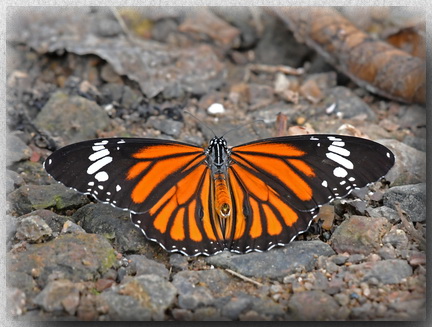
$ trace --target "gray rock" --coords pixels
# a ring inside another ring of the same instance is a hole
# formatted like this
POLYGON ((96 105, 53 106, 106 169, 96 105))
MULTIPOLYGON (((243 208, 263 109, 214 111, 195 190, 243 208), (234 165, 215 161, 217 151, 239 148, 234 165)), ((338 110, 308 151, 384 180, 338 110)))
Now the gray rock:
POLYGON ((33 210, 50 208, 53 207, 59 210, 72 209, 83 205, 89 202, 87 197, 60 184, 56 183, 57 184, 45 185, 24 185, 9 194, 7 198, 12 209, 19 215, 27 214, 33 210))
POLYGON ((117 321, 150 321, 152 316, 151 313, 151 309, 141 306, 139 301, 131 296, 121 295, 111 290, 110 291, 104 292, 100 295, 107 305, 109 309, 108 315, 110 320, 117 321))
POLYGON ((159 276, 168 280, 170 274, 167 268, 161 263, 149 259, 142 255, 131 255, 127 257, 129 258, 130 263, 127 269, 130 275, 134 275, 138 276, 143 275, 155 275, 159 276))
POLYGON ((349 257, 345 255, 336 255, 332 257, 331 258, 332 262, 333 262, 337 265, 342 265, 347 261, 349 257))
POLYGON ((187 309, 194 309, 205 306, 213 305, 218 297, 226 296, 226 292, 232 287, 234 283, 230 277, 224 272, 218 269, 210 269, 212 270, 192 271, 182 271, 173 276, 173 285, 177 288, 179 296, 178 297, 178 304, 180 308, 187 309))
POLYGON ((12 271, 8 268, 7 281, 7 286, 11 288, 16 288, 24 292, 26 296, 27 300, 35 297, 39 291, 38 287, 35 281, 32 276, 28 272, 16 271, 12 271))
POLYGON ((404 143, 416 149, 421 151, 426 152, 427 145, 426 140, 425 138, 418 137, 411 135, 406 135, 403 140, 403 144, 404 143))
POLYGON ((327 257, 335 253, 328 244, 318 241, 295 241, 282 248, 273 249, 267 252, 255 252, 239 255, 228 252, 224 252, 216 256, 209 257, 205 259, 207 263, 214 265, 218 267, 229 268, 249 277, 257 277, 272 278, 282 280, 284 276, 288 275, 296 271, 301 270, 311 271, 313 269, 318 256, 322 255, 327 257))
POLYGON ((245 294, 241 294, 241 295, 233 297, 222 307, 221 312, 222 315, 229 318, 233 320, 238 319, 239 315, 252 307, 252 298, 249 296, 245 294))
POLYGON ((383 244, 391 244, 394 248, 401 249, 406 249, 408 245, 409 240, 404 230, 396 228, 391 230, 383 237, 382 243, 383 241, 383 244))
POLYGON ((26 295, 24 292, 17 288, 7 288, 6 290, 7 302, 7 313, 13 316, 19 316, 23 314, 25 309, 26 299, 26 295))
POLYGON ((407 213, 409 217, 412 222, 424 222, 426 219, 426 183, 419 183, 421 184, 409 185, 397 186, 390 188, 388 192, 385 193, 383 199, 384 205, 389 207, 396 210, 396 204, 400 203, 399 204, 401 209, 407 213))
POLYGON ((392 259, 396 259, 397 255, 395 250, 391 245, 387 244, 377 251, 378 255, 385 260, 392 259))
POLYGON ((12 133, 7 133, 7 147, 6 166, 9 166, 15 163, 20 161, 29 159, 31 155, 32 151, 19 137, 12 133))
POLYGON ((396 284, 402 282, 403 279, 408 277, 412 275, 412 268, 406 260, 394 259, 389 259, 391 260, 386 260, 374 262, 366 262, 361 264, 349 266, 349 270, 354 272, 361 271, 364 275, 362 281, 367 281, 373 278, 375 278, 385 284, 396 284))
POLYGON ((350 219, 343 221, 341 225, 334 232, 330 240, 333 249, 338 253, 342 253, 346 252, 353 254, 357 253, 366 255, 379 249, 382 235, 391 228, 391 226, 387 219, 381 217, 376 218, 361 216, 354 216, 356 215, 350 217, 350 219))
POLYGON ((86 233, 86 231, 80 226, 71 221, 66 221, 61 231, 62 234, 66 234, 70 233, 74 234, 75 233, 86 233))
POLYGON ((123 91, 123 93, 121 101, 121 106, 128 109, 137 109, 140 103, 143 99, 142 95, 139 91, 131 89, 129 86, 125 85, 123 91))
POLYGON ((170 119, 162 119, 159 117, 155 117, 153 116, 148 118, 147 124, 157 130, 158 130, 167 135, 174 136, 172 137, 178 138, 184 125, 183 122, 177 121, 170 119))
POLYGON ((336 103, 336 107, 335 112, 341 113, 343 118, 347 119, 352 118, 358 115, 365 114, 368 120, 375 120, 376 116, 374 112, 361 98, 356 95, 349 89, 342 86, 338 86, 330 90, 329 94, 329 98, 332 103, 336 103))
POLYGON ((280 304, 273 301, 269 301, 266 297, 259 298, 253 297, 252 300, 252 306, 251 310, 254 311, 267 320, 279 320, 283 319, 286 315, 286 308, 280 304))
POLYGON ((52 230, 46 223, 43 219, 36 215, 30 216, 25 218, 20 221, 18 225, 16 234, 16 238, 22 240, 26 240, 32 242, 39 242, 44 240, 52 235, 52 230))
POLYGON ((36 210, 31 212, 28 214, 16 218, 18 222, 19 221, 28 217, 33 216, 37 216, 44 220, 46 224, 50 227, 54 235, 58 234, 62 231, 63 227, 66 222, 71 222, 71 217, 57 214, 50 210, 40 209, 41 210, 36 210))
POLYGON ((187 270, 188 268, 188 258, 185 256, 178 253, 171 253, 169 257, 169 262, 172 267, 177 270, 187 270))
POLYGON ((400 222, 400 217, 396 210, 393 209, 386 206, 379 206, 381 207, 371 208, 367 208, 366 211, 368 215, 375 218, 382 217, 386 218, 391 224, 395 224, 400 222))
POLYGON ((56 280, 47 284, 45 288, 33 299, 34 303, 42 307, 46 311, 50 312, 67 310, 69 314, 74 315, 78 306, 79 302, 80 294, 78 288, 71 281, 67 280, 56 280), (64 303, 68 303, 65 307, 64 303))
POLYGON ((129 79, 137 82, 147 98, 152 98, 164 91, 178 85, 182 93, 186 91, 198 95, 205 94, 223 85, 226 73, 225 66, 218 58, 212 47, 206 44, 184 47, 174 47, 152 40, 142 40, 132 46, 127 38, 121 37, 102 37, 94 33, 93 21, 100 21, 88 12, 88 8, 65 8, 60 11, 47 9, 30 14, 21 13, 15 20, 19 23, 8 36, 11 41, 25 44, 42 54, 47 52, 66 51, 81 55, 96 55, 111 64, 118 75, 125 75, 129 79), (64 25, 80 27, 75 29, 61 30, 64 25), (56 16, 55 20, 50 18, 56 16))
POLYGON ((293 294, 289 301, 289 305, 288 306, 292 314, 294 320, 312 321, 325 320, 339 320, 347 318, 340 315, 340 306, 333 297, 319 290, 314 290, 312 291, 307 291, 293 294))
POLYGON ((20 187, 24 182, 23 178, 17 173, 14 171, 7 169, 6 172, 6 195, 15 190, 15 187, 20 187))
POLYGON ((67 144, 94 138, 97 136, 97 131, 103 130, 109 126, 110 121, 106 111, 94 102, 79 96, 71 96, 62 92, 57 92, 52 94, 50 99, 41 110, 34 122, 37 127, 50 133, 54 136, 60 136, 67 144))
POLYGON ((104 99, 105 104, 106 103, 110 103, 115 102, 120 103, 121 99, 123 95, 124 85, 119 83, 107 83, 101 86, 101 94, 104 99))
POLYGON ((392 187, 397 186, 411 184, 422 183, 426 181, 426 155, 425 153, 396 140, 390 139, 380 140, 381 144, 389 148, 394 154, 396 158, 395 164, 386 176, 386 179, 392 182, 392 187))
MULTIPOLYGON (((103 236, 92 234, 68 234, 61 235, 56 239, 47 243, 35 244, 28 244, 26 250, 22 252, 8 253, 9 267, 9 273, 12 275, 19 272, 34 277, 37 282, 39 287, 43 288, 53 277, 67 279, 71 280, 72 282, 93 280, 99 277, 111 267, 116 261, 116 256, 112 247, 109 243, 103 236)), ((19 288, 21 285, 12 285, 19 288)))
POLYGON ((102 203, 98 203, 94 204, 89 204, 79 209, 73 214, 72 218, 81 225, 86 232, 100 234, 113 241, 113 244, 119 252, 136 252, 142 250, 148 243, 141 230, 132 224, 130 220, 130 214, 127 212, 102 203))
POLYGON ((174 303, 177 293, 176 288, 164 278, 156 275, 141 275, 136 277, 126 277, 119 286, 114 287, 107 291, 102 293, 101 295, 109 307, 109 315, 112 320, 164 320, 166 309, 174 303))

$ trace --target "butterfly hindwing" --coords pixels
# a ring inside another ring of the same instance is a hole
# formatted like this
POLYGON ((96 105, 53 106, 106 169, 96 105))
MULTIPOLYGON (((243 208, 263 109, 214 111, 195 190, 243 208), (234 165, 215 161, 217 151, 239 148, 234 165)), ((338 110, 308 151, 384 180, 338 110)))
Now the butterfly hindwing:
POLYGON ((225 242, 219 224, 215 220, 216 216, 213 207, 213 198, 211 192, 211 178, 210 169, 204 165, 199 165, 170 189, 148 212, 139 214, 132 214, 131 217, 134 224, 142 229, 146 236, 150 239, 156 241, 169 252, 179 252, 191 256, 202 254, 209 255, 222 251, 225 247, 225 242))
POLYGON ((230 167, 230 183, 233 190, 233 208, 236 230, 228 245, 231 251, 241 253, 256 251, 264 251, 279 245, 283 245, 288 243, 299 234, 307 230, 312 220, 318 212, 317 207, 310 210, 298 210, 291 206, 289 199, 264 182, 260 177, 260 173, 253 173, 247 169, 235 164, 230 167))

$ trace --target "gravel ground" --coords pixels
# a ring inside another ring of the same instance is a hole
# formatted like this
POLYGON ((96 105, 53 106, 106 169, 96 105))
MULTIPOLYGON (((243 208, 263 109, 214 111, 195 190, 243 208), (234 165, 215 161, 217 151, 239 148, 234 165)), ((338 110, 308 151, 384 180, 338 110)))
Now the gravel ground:
POLYGON ((196 12, 144 10, 136 12, 126 10, 120 13, 129 27, 127 34, 108 8, 83 8, 78 11, 38 9, 30 14, 22 9, 14 11, 17 18, 8 33, 7 122, 9 127, 6 184, 8 206, 6 218, 8 314, 18 321, 199 320, 285 320, 360 320, 425 321, 426 315, 426 113, 424 106, 400 103, 376 96, 356 86, 306 46, 297 42, 284 24, 272 15, 252 8, 229 12, 218 9, 196 12), (203 146, 214 134, 207 126, 219 134, 229 131, 226 139, 232 145, 264 137, 308 131, 364 136, 386 145, 396 155, 396 163, 385 179, 322 208, 320 215, 309 231, 288 245, 267 252, 238 255, 226 252, 216 256, 191 258, 176 254, 168 254, 155 243, 151 242, 130 222, 128 213, 97 202, 56 182, 44 171, 42 163, 54 148, 95 137, 132 136, 179 140, 203 146), (300 75, 294 68, 291 74, 273 67, 307 67, 300 75), (212 103, 223 103, 223 111, 216 113, 212 103))

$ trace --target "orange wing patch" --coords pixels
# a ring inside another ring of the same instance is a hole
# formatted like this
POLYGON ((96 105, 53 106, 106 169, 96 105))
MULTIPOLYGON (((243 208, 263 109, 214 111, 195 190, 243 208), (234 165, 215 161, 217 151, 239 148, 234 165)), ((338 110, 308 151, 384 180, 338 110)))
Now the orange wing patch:
POLYGON ((188 209, 188 215, 189 221, 188 219, 189 227, 189 233, 190 237, 193 241, 198 242, 202 241, 203 237, 199 228, 198 227, 195 215, 196 209, 196 200, 193 200, 189 206, 188 209))
POLYGON ((263 229, 262 231, 261 215, 259 210, 259 206, 257 201, 251 198, 250 199, 249 201, 251 206, 253 214, 252 217, 252 224, 249 233, 252 238, 257 238, 262 235, 263 229))
POLYGON ((298 219, 299 218, 297 213, 289 206, 284 202, 276 195, 274 194, 270 194, 269 202, 281 213, 282 218, 283 218, 286 225, 291 227, 298 219))
POLYGON ((174 219, 174 220, 170 233, 171 238, 175 240, 180 240, 180 241, 185 239, 184 219, 185 213, 185 208, 180 208, 177 213, 174 219))
POLYGON ((253 152, 257 154, 257 155, 262 154, 272 155, 279 154, 283 154, 283 156, 298 157, 305 155, 305 152, 291 145, 280 143, 272 143, 258 142, 260 143, 255 143, 243 145, 234 148, 231 150, 242 154, 245 152, 253 152))
POLYGON ((279 235, 282 231, 282 226, 280 222, 278 220, 273 211, 268 205, 264 204, 263 207, 267 223, 267 233, 270 235, 279 235))
MULTIPOLYGON (((274 176, 274 179, 279 181, 294 192, 299 199, 306 201, 311 200, 313 195, 313 191, 307 182, 296 173, 287 163, 284 159, 262 156, 258 154, 242 154, 239 157, 236 153, 235 157, 236 161, 252 169, 257 170, 258 167, 260 171, 262 171, 274 176), (257 167, 252 167, 248 162, 252 162, 257 167)), ((302 161, 297 159, 291 159, 292 165, 309 176, 314 176, 315 174, 312 169, 312 168, 302 161)), ((255 179, 264 184, 265 183, 257 178, 255 179)), ((254 190, 254 194, 258 194, 254 190)))
POLYGON ((172 214, 175 210, 177 208, 177 204, 174 196, 172 196, 169 201, 169 202, 165 204, 160 212, 156 215, 153 223, 154 227, 162 233, 165 233, 166 231, 171 218, 172 218, 172 214))
POLYGON ((134 165, 129 169, 126 179, 129 180, 133 179, 140 175, 144 170, 148 168, 151 162, 149 161, 147 162, 140 162, 134 165))
POLYGON ((234 232, 233 239, 236 240, 240 239, 243 235, 245 231, 246 225, 246 218, 243 207, 245 196, 240 185, 235 177, 230 172, 229 177, 229 181, 231 186, 231 190, 234 204, 235 204, 236 212, 231 215, 233 220, 235 218, 235 223, 234 227, 232 222, 228 225, 226 233, 227 235, 231 235, 232 231, 231 228, 234 228, 234 232))
POLYGON ((148 147, 144 147, 137 152, 132 155, 135 159, 154 159, 158 160, 162 157, 167 156, 174 154, 178 155, 181 154, 185 155, 188 154, 194 155, 195 154, 199 154, 203 152, 201 148, 198 148, 193 146, 177 144, 167 144, 163 145, 157 145, 148 147))
MULTIPOLYGON (((154 162, 152 167, 148 171, 136 185, 131 194, 132 200, 136 203, 142 203, 158 185, 162 181, 166 179, 171 173, 177 171, 183 167, 188 165, 191 160, 190 156, 185 156, 169 160, 162 160, 154 162)), ((133 170, 139 163, 132 167, 131 170, 133 170)))

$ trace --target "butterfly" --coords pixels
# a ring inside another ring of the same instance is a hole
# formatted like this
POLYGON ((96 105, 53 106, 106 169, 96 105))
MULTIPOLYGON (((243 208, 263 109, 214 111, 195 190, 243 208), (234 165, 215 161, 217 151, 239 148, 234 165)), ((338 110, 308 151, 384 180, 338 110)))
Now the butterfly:
POLYGON ((346 196, 355 189, 363 187, 382 178, 394 164, 395 158, 392 152, 381 144, 365 139, 340 135, 314 134, 263 139, 229 148, 224 137, 213 137, 206 148, 175 141, 146 138, 111 138, 91 140, 68 145, 52 153, 44 163, 45 170, 56 180, 82 193, 91 195, 100 201, 130 211, 132 222, 141 229, 147 238, 158 243, 169 252, 179 252, 189 256, 218 254, 224 250, 239 253, 267 250, 290 243, 295 237, 307 230, 322 205, 346 196))

